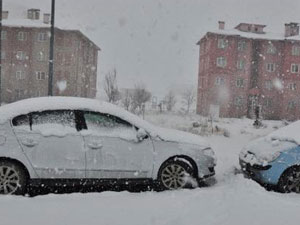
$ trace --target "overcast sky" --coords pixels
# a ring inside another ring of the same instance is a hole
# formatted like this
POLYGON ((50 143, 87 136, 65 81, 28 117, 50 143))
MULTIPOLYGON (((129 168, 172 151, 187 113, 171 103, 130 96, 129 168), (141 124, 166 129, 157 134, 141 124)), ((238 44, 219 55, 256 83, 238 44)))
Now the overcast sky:
MULTIPOLYGON (((231 28, 240 22, 254 22, 268 25, 267 30, 274 32, 283 32, 285 22, 300 22, 300 0, 57 0, 56 3, 58 27, 65 28, 79 29, 99 45, 102 50, 99 54, 98 80, 100 85, 105 73, 116 67, 120 87, 132 87, 137 83, 144 83, 154 95, 162 96, 171 88, 179 89, 179 88, 197 84, 198 56, 199 49, 196 43, 207 31, 216 29, 218 20, 226 20, 226 28, 231 28)), ((50 0, 3 0, 5 9, 11 10, 19 13, 29 8, 42 8, 45 12, 50 12, 50 0)))

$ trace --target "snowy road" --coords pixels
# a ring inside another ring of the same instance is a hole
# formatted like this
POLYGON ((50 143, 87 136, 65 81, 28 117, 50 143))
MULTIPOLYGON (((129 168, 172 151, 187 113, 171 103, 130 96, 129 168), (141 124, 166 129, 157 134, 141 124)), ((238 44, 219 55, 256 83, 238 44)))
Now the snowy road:
POLYGON ((274 124, 270 123, 266 129, 255 130, 251 126, 251 120, 237 120, 220 124, 221 127, 226 127, 230 132, 230 138, 219 136, 212 136, 208 138, 215 150, 218 158, 218 162, 216 179, 217 183, 211 187, 199 188, 192 190, 168 191, 159 193, 153 192, 134 193, 124 192, 109 192, 82 194, 77 193, 71 194, 37 196, 33 198, 9 196, 0 196, 0 225, 33 225, 37 224, 50 225, 125 225, 203 225, 215 225, 220 224, 224 225, 283 224, 287 225, 299 223, 300 217, 299 211, 300 205, 300 196, 295 194, 281 194, 267 191, 254 182, 245 178, 241 175, 234 175, 234 167, 238 165, 238 154, 243 145, 253 138, 271 131, 274 124))

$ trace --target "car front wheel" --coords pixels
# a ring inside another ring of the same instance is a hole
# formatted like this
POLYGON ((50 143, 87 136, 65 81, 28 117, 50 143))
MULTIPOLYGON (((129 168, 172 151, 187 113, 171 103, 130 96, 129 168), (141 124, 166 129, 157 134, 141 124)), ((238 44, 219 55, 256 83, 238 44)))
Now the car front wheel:
POLYGON ((180 189, 187 187, 193 183, 195 178, 193 176, 194 172, 192 167, 191 169, 191 166, 184 162, 179 160, 170 160, 163 164, 163 165, 160 170, 158 178, 159 184, 161 189, 165 190, 169 190, 180 189))
POLYGON ((284 193, 288 193, 292 192, 296 193, 300 193, 300 167, 295 167, 288 169, 281 177, 278 186, 280 191, 284 193))
POLYGON ((16 195, 24 193, 26 188, 26 175, 24 171, 19 165, 12 162, 7 161, 4 161, 0 162, 0 194, 8 195, 9 194, 16 194, 16 195))

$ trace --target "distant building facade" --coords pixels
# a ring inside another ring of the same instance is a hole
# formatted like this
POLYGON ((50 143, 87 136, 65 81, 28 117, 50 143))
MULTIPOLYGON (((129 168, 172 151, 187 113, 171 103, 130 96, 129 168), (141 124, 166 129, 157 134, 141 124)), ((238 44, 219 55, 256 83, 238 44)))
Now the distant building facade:
POLYGON ((219 22, 219 29, 215 32, 209 32, 197 43, 200 47, 199 67, 198 78, 197 113, 207 116, 214 115, 222 117, 238 117, 247 116, 253 119, 255 112, 255 108, 259 107, 261 116, 266 119, 282 119, 293 120, 300 119, 300 46, 299 25, 296 23, 285 24, 284 34, 271 34, 264 31, 265 25, 242 23, 231 30, 225 30, 225 22, 219 22))
MULTIPOLYGON (((22 20, 9 20, 8 11, 3 11, 3 24, 1 36, 2 46, 1 58, 2 60, 2 82, 1 86, 2 102, 7 103, 13 102, 21 99, 33 97, 44 96, 48 94, 49 47, 50 43, 50 30, 49 26, 50 18, 50 14, 44 14, 42 22, 40 19, 40 9, 29 9, 27 12, 27 18, 22 20)), ((97 73, 98 51, 101 49, 78 30, 66 30, 55 28, 54 61, 53 95, 76 96, 94 98, 96 95, 97 73)))

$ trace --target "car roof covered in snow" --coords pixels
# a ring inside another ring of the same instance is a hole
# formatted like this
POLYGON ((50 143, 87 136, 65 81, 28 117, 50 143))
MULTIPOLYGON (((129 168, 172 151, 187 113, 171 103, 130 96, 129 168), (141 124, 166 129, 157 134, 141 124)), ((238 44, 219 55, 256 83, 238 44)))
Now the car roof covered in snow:
POLYGON ((48 110, 61 110, 65 109, 76 110, 85 110, 106 113, 120 118, 131 123, 133 125, 139 128, 142 128, 149 132, 151 136, 158 136, 165 141, 169 141, 186 143, 199 145, 204 147, 208 147, 209 145, 203 138, 197 135, 190 134, 185 132, 168 129, 159 128, 153 125, 133 114, 119 107, 109 103, 98 100, 85 98, 73 97, 56 97, 52 96, 50 97, 43 97, 33 98, 22 100, 2 106, 0 108, 0 124, 6 123, 7 121, 12 119, 17 116, 27 114, 31 112, 38 112, 48 110))
POLYGON ((152 125, 136 116, 128 112, 121 108, 109 103, 94 99, 75 97, 60 97, 52 96, 50 97, 45 97, 31 98, 22 100, 2 106, 0 108, 0 123, 4 123, 9 120, 19 115, 23 115, 32 112, 38 112, 48 110, 61 110, 65 109, 76 110, 84 110, 93 111, 110 114, 118 117, 132 123, 134 125, 142 127, 151 129, 152 125))
POLYGON ((299 134, 300 126, 300 120, 297 121, 292 123, 287 126, 281 128, 271 133, 266 137, 268 137, 274 140, 284 141, 288 141, 293 142, 299 145, 300 145, 300 132, 299 134))

